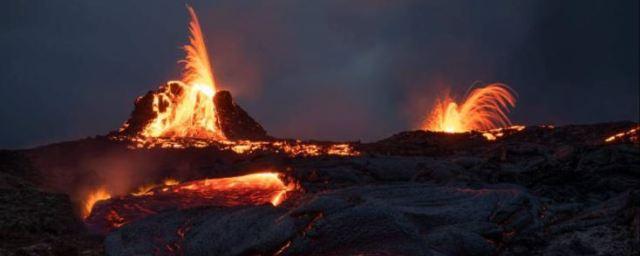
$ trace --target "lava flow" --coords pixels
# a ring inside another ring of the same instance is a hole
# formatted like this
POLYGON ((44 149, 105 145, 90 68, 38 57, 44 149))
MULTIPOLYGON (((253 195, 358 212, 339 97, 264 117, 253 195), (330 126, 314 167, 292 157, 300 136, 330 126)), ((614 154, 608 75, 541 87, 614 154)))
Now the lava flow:
POLYGON ((133 149, 148 149, 155 148, 174 149, 214 147, 223 150, 229 150, 239 154, 250 154, 256 152, 282 153, 292 157, 329 155, 340 156, 357 156, 361 153, 348 143, 310 143, 299 140, 282 140, 262 141, 240 140, 215 140, 196 138, 154 138, 121 136, 112 136, 111 139, 128 143, 128 148, 133 149))
POLYGON ((232 206, 269 204, 277 206, 285 199, 286 193, 295 190, 295 183, 286 184, 280 178, 278 173, 270 172, 265 172, 227 178, 206 179, 176 184, 176 181, 166 181, 162 184, 144 186, 129 195, 115 197, 97 202, 85 220, 88 225, 103 231, 117 228, 127 223, 170 209, 187 209, 202 206, 232 206))
POLYGON ((450 96, 446 96, 442 99, 438 100, 422 128, 425 130, 436 131, 451 133, 456 133, 472 131, 481 131, 492 130, 507 127, 512 124, 507 116, 510 107, 515 107, 515 95, 512 89, 505 85, 496 83, 479 88, 475 88, 468 92, 465 100, 459 104, 454 101, 450 96))
POLYGON ((86 199, 84 200, 82 212, 82 216, 83 218, 87 218, 90 214, 93 207, 96 202, 109 199, 111 196, 104 187, 101 187, 96 190, 88 194, 86 199))
POLYGON ((639 142, 640 140, 640 135, 639 137, 640 131, 640 125, 639 127, 633 128, 627 131, 618 133, 609 137, 604 140, 605 143, 610 143, 616 141, 620 141, 627 140, 633 142, 639 142))

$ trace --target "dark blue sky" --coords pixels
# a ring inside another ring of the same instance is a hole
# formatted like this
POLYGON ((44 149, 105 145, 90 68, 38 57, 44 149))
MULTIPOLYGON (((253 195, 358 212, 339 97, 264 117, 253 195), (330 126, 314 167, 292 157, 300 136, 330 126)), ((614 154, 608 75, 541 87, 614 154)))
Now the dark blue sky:
MULTIPOLYGON (((519 101, 511 116, 514 123, 531 124, 550 123, 554 124, 583 123, 624 120, 638 121, 639 110, 638 47, 638 1, 497 1, 231 1, 189 1, 199 14, 219 84, 233 93, 237 101, 274 136, 342 140, 376 140, 403 130, 414 129, 427 113, 434 99, 446 88, 461 96, 474 81, 507 83, 519 93, 519 101)), ((0 109, 0 148, 20 148, 106 133, 119 127, 131 111, 134 99, 168 80, 177 78, 180 70, 176 62, 183 56, 179 46, 186 44, 188 15, 183 2, 174 0, 122 1, 26 1, 15 0, 0 2, 0 93, 3 105, 0 109)))

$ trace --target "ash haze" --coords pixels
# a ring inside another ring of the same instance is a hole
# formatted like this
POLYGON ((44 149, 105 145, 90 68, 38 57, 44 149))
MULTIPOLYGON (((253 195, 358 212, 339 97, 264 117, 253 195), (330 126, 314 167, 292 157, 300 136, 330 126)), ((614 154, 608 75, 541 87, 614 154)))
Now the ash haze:
MULTIPOLYGON (((436 98, 448 89, 460 97, 474 81, 507 83, 519 93, 519 99, 511 117, 514 124, 568 124, 626 120, 639 121, 638 37, 638 1, 363 1, 233 1, 189 1, 199 14, 219 86, 232 92, 238 102, 274 136, 310 139, 353 140, 376 140, 400 131, 417 128, 436 98)), ((4 103, 0 111, 0 148, 22 148, 107 133, 118 128, 132 110, 134 99, 168 80, 178 78, 180 69, 176 62, 184 53, 178 48, 187 42, 188 13, 183 2, 173 0, 123 1, 26 1, 15 0, 0 2, 0 93, 4 103)))

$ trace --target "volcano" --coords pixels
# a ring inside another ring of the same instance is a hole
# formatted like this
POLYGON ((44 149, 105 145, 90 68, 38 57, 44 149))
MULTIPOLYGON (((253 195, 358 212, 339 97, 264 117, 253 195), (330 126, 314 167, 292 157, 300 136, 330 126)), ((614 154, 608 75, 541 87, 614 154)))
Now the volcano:
POLYGON ((458 102, 451 96, 443 97, 430 111, 423 125, 416 130, 400 132, 375 142, 343 141, 307 141, 273 137, 233 99, 231 92, 218 89, 200 25, 194 9, 188 8, 191 18, 189 44, 183 47, 185 54, 183 75, 135 99, 133 111, 120 128, 105 135, 20 150, 0 150, 0 255, 486 255, 636 255, 640 248, 640 124, 628 121, 581 125, 514 125, 508 117, 509 109, 515 106, 516 92, 504 84, 495 83, 472 88, 463 100, 458 102))

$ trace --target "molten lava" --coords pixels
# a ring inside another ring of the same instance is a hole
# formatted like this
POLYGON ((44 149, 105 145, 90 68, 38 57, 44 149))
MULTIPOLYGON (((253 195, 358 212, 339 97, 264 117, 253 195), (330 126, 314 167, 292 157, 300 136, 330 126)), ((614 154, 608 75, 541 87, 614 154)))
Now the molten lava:
POLYGON ((221 150, 227 150, 235 152, 237 154, 250 154, 256 152, 282 153, 294 157, 302 157, 326 155, 343 156, 357 156, 361 154, 351 143, 341 143, 319 142, 313 143, 296 140, 253 141, 249 140, 237 140, 233 141, 227 140, 215 140, 199 138, 164 138, 160 137, 154 138, 134 136, 110 136, 111 140, 127 143, 128 149, 148 149, 157 148, 174 149, 215 147, 221 150))
POLYGON ((492 141, 504 136, 505 134, 509 133, 518 132, 524 130, 526 127, 522 125, 514 125, 502 128, 497 128, 483 131, 482 134, 487 140, 492 141))
POLYGON ((89 216, 93 207, 96 202, 104 200, 111 198, 111 196, 104 187, 101 187, 94 191, 93 191, 87 195, 87 197, 84 201, 82 212, 82 217, 85 218, 89 216))
POLYGON ((515 95, 512 89, 505 85, 501 84, 491 84, 484 87, 475 88, 468 92, 465 100, 459 104, 454 101, 451 97, 447 96, 438 100, 422 128, 425 130, 453 133, 465 132, 474 130, 478 131, 489 130, 506 127, 512 124, 507 116, 509 108, 515 106, 515 95))
POLYGON ((271 204, 277 207, 286 197, 287 192, 293 191, 297 186, 293 183, 285 184, 280 178, 278 173, 264 172, 235 177, 198 180, 178 184, 176 180, 167 180, 162 184, 142 186, 135 192, 130 195, 109 198, 87 212, 86 223, 99 230, 111 230, 127 223, 170 209, 187 209, 202 206, 233 206, 271 204))
POLYGON ((639 137, 640 131, 640 125, 639 127, 633 128, 627 131, 621 132, 613 135, 609 137, 604 140, 605 143, 610 143, 616 141, 620 141, 627 140, 636 143, 640 141, 640 135, 639 137))
MULTIPOLYGON (((142 130, 141 135, 147 137, 189 137, 219 139, 226 138, 219 128, 216 110, 213 99, 217 91, 216 85, 200 25, 195 12, 192 8, 188 7, 191 18, 189 26, 191 35, 189 45, 183 46, 187 56, 180 63, 184 64, 184 70, 180 81, 171 81, 166 85, 161 87, 157 93, 153 95, 152 110, 156 117, 142 130)), ((121 130, 126 128, 129 124, 125 123, 121 130)))
POLYGON ((223 203, 230 206, 234 205, 251 204, 260 204, 268 202, 275 206, 281 203, 283 194, 293 189, 292 185, 286 186, 280 178, 278 173, 266 172, 268 173, 258 173, 235 177, 212 179, 207 179, 173 185, 164 186, 151 192, 165 193, 168 192, 188 194, 197 194, 204 198, 215 198, 219 196, 227 196, 223 203), (242 197, 237 197, 236 194, 246 194, 242 197))

